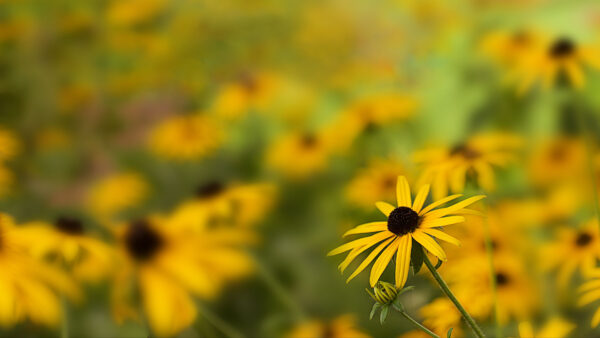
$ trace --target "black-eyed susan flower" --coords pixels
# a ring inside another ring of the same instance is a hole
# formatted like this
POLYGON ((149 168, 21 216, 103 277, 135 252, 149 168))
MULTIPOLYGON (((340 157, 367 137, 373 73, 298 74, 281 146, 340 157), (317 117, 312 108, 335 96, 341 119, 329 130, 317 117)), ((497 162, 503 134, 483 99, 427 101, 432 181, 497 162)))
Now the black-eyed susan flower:
POLYGON ((363 169, 351 180, 346 189, 346 195, 348 200, 355 205, 370 209, 377 201, 386 200, 390 200, 395 199, 397 175, 406 171, 403 165, 394 160, 373 160, 367 167, 363 169))
POLYGON ((300 180, 325 169, 329 158, 332 152, 331 139, 329 134, 321 132, 290 132, 273 143, 268 150, 266 160, 268 166, 282 173, 289 178, 300 180))
POLYGON ((558 137, 546 141, 535 147, 530 158, 528 166, 532 182, 537 184, 554 185, 559 181, 572 180, 577 177, 582 176, 585 172, 586 151, 584 143, 580 139, 569 137, 558 137))
POLYGON ((594 270, 597 260, 600 259, 600 237, 598 234, 598 221, 596 219, 586 222, 584 225, 577 229, 566 227, 562 227, 558 230, 556 239, 541 248, 541 253, 546 259, 542 260, 544 268, 558 270, 558 281, 561 286, 566 286, 571 279, 574 273, 578 270, 584 275, 594 270))
POLYGON ((124 210, 134 207, 140 204, 149 192, 149 185, 141 175, 131 172, 126 172, 122 173, 118 173, 105 177, 92 185, 87 194, 87 207, 93 215, 104 221, 108 220, 124 210))
POLYGON ((378 93, 360 99, 352 103, 350 107, 344 112, 342 118, 356 119, 362 130, 378 127, 390 123, 407 119, 413 116, 418 106, 418 102, 416 98, 408 94, 396 93, 378 93))
POLYGON ((169 223, 162 217, 153 217, 136 221, 117 227, 118 249, 121 264, 116 270, 113 290, 113 313, 117 321, 121 322, 128 318, 135 318, 139 315, 130 301, 139 291, 143 312, 153 332, 160 336, 173 336, 192 324, 197 314, 192 294, 204 299, 212 299, 216 297, 227 282, 248 275, 252 270, 251 258, 243 251, 243 247, 253 241, 253 237, 250 233, 240 230, 210 229, 200 232, 184 231, 182 227, 165 226, 169 223))
POLYGON ((244 184, 234 183, 227 183, 219 181, 209 181, 197 187, 194 198, 184 202, 175 209, 170 220, 178 226, 182 226, 190 230, 203 230, 208 226, 213 226, 222 224, 245 227, 254 225, 263 218, 274 203, 276 192, 276 188, 273 184, 265 183, 244 184))
POLYGON ((329 322, 318 320, 314 320, 303 323, 292 329, 286 336, 288 338, 314 338, 318 337, 339 338, 367 338, 371 336, 359 330, 356 326, 356 318, 352 315, 342 315, 329 322))
POLYGON ((107 7, 106 18, 111 25, 120 26, 133 26, 150 20, 160 13, 165 7, 167 2, 164 0, 153 0, 149 1, 133 0, 129 0, 125 1, 111 1, 109 6, 107 7))
POLYGON ((576 326, 572 323, 562 318, 558 317, 554 317, 549 320, 541 327, 536 332, 530 322, 523 322, 519 323, 518 330, 520 338, 538 338, 551 337, 562 338, 566 337, 574 330, 576 326))
POLYGON ((213 119, 207 116, 198 113, 186 115, 177 115, 161 122, 151 131, 148 142, 150 150, 159 157, 172 160, 181 160, 186 161, 199 159, 209 154, 215 150, 221 145, 224 135, 218 123, 213 119))
POLYGON ((77 285, 61 271, 33 258, 28 252, 27 242, 20 233, 20 229, 14 223, 13 219, 5 214, 0 214, 0 268, 2 272, 0 276, 0 327, 10 327, 19 322, 29 320, 37 324, 56 326, 60 321, 62 317, 60 298, 62 294, 73 300, 78 301, 81 297, 80 291, 77 285))
POLYGON ((540 48, 544 41, 540 34, 530 29, 523 29, 514 31, 495 31, 487 33, 483 38, 480 46, 483 53, 501 66, 506 67, 509 73, 509 77, 515 75, 514 71, 520 68, 520 63, 540 48))
POLYGON ((35 258, 54 259, 60 265, 66 266, 72 270, 73 276, 80 280, 96 282, 107 276, 111 270, 114 262, 114 254, 112 248, 103 242, 86 234, 85 228, 81 220, 68 217, 60 217, 52 224, 38 221, 22 224, 19 231, 19 236, 28 243, 28 249, 35 258))
POLYGON ((374 286, 394 256, 396 256, 395 271, 395 286, 403 287, 407 279, 410 262, 413 239, 428 251, 442 261, 446 261, 446 254, 436 240, 438 239, 458 245, 460 241, 436 228, 463 222, 465 218, 459 215, 469 206, 485 197, 475 196, 444 208, 439 207, 462 196, 463 195, 453 195, 439 200, 424 207, 430 189, 429 185, 421 186, 413 202, 409 185, 404 176, 398 176, 396 189, 397 207, 385 202, 376 202, 377 208, 387 217, 387 221, 372 222, 358 226, 346 232, 344 236, 356 234, 375 233, 369 236, 358 239, 345 244, 331 251, 328 255, 335 255, 350 251, 347 257, 339 266, 343 272, 353 260, 366 250, 376 246, 348 279, 351 280, 375 260, 370 276, 370 285, 374 286))
POLYGON ((494 170, 495 166, 504 167, 515 159, 515 151, 520 147, 522 140, 517 135, 502 133, 488 133, 474 136, 463 143, 458 144, 452 147, 436 147, 416 152, 413 159, 424 168, 418 182, 422 184, 431 183, 434 198, 438 199, 448 194, 449 190, 455 193, 463 192, 467 178, 471 178, 482 188, 487 191, 493 191, 496 187, 494 170))
POLYGON ((266 73, 252 73, 246 72, 239 75, 235 81, 225 85, 221 88, 214 101, 211 111, 221 118, 228 119, 237 119, 241 117, 251 109, 265 109, 271 102, 278 87, 279 81, 276 76, 266 73))
POLYGON ((525 59, 519 70, 521 79, 521 83, 519 89, 522 92, 528 91, 536 82, 540 81, 545 89, 550 88, 556 81, 562 77, 566 77, 571 85, 576 88, 582 88, 585 83, 584 67, 591 67, 600 70, 600 48, 595 46, 578 44, 576 41, 568 37, 559 37, 552 40, 548 40, 543 47, 533 52, 532 56, 525 59))
POLYGON ((447 334, 448 330, 452 328, 452 336, 459 337, 463 334, 461 329, 462 317, 459 311, 454 306, 451 301, 444 297, 440 298, 437 298, 422 307, 419 311, 420 314, 423 318, 423 324, 441 337, 447 334))

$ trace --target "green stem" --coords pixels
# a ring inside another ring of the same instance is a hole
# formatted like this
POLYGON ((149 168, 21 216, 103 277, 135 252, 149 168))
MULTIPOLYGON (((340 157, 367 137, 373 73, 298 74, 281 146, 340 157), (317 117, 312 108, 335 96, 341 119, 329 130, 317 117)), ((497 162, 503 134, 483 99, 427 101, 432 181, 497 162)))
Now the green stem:
POLYGON ((395 304, 393 304, 393 308, 397 311, 414 325, 422 331, 434 338, 440 338, 440 336, 439 336, 421 324, 410 316, 403 308, 399 307, 395 304))
POLYGON ((198 304, 197 306, 201 313, 203 318, 204 318, 226 336, 230 338, 243 338, 244 335, 221 318, 216 314, 202 304, 198 304))
POLYGON ((280 301, 282 303, 291 311, 296 318, 297 321, 302 321, 307 318, 303 311, 280 283, 273 275, 269 270, 259 259, 255 257, 256 266, 259 274, 267 286, 280 301))
POLYGON ((62 338, 69 338, 69 318, 68 307, 67 302, 64 295, 61 295, 61 296, 62 318, 60 336, 62 338))
POLYGON ((424 262, 427 267, 442 290, 449 299, 453 302, 455 306, 460 312, 467 323, 478 338, 486 338, 483 332, 481 329, 460 303, 451 291, 446 283, 439 274, 427 256, 428 255, 423 251, 424 262))

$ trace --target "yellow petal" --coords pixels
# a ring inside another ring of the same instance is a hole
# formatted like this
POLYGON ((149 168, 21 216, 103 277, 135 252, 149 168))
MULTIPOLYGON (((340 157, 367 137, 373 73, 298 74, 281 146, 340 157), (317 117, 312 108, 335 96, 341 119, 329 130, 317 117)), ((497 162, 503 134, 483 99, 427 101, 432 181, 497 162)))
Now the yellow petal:
POLYGON ((594 328, 598 326, 599 323, 600 325, 600 307, 594 314, 592 318, 591 325, 592 328, 594 328))
POLYGON ((393 210, 395 210, 395 207, 390 204, 386 202, 383 202, 379 201, 381 202, 376 202, 376 206, 387 218, 393 210))
POLYGON ((398 247, 397 255, 396 260, 396 268, 395 273, 396 287, 402 288, 405 284, 407 280, 410 264, 412 244, 412 238, 410 234, 407 234, 400 239, 400 243, 398 247))
POLYGON ((579 306, 583 306, 600 299, 600 289, 598 290, 594 290, 584 294, 578 301, 577 304, 579 306))
POLYGON ((370 283, 371 287, 374 287, 383 272, 388 265, 391 260, 393 256, 397 251, 400 240, 400 238, 396 238, 382 253, 374 264, 371 270, 370 279, 370 283))
POLYGON ((430 188, 430 184, 425 184, 425 185, 421 187, 414 201, 412 208, 415 212, 419 213, 429 193, 430 188))
POLYGON ((397 180, 396 192, 397 196, 397 201, 398 207, 411 207, 411 198, 410 187, 408 183, 408 182, 404 176, 399 176, 397 180))
POLYGON ((422 229, 423 232, 444 241, 460 246, 460 241, 457 239, 441 231, 434 229, 422 229))
POLYGON ((566 66, 566 71, 571 82, 576 88, 581 88, 583 87, 585 83, 585 79, 582 71, 580 66, 575 62, 571 61, 566 63, 565 68, 566 66))
POLYGON ((352 279, 368 266, 373 259, 392 241, 395 237, 389 239, 382 243, 370 253, 367 257, 359 266, 347 280, 346 282, 348 282, 352 279))
POLYGON ((387 228, 387 222, 370 222, 372 223, 368 223, 361 225, 360 225, 348 231, 343 234, 343 237, 354 234, 367 233, 382 231, 386 230, 387 228))
POLYGON ((371 246, 384 239, 390 237, 394 235, 393 233, 386 230, 377 234, 367 237, 355 240, 351 242, 344 244, 337 248, 329 252, 327 255, 330 256, 336 255, 344 252, 349 251, 355 248, 365 245, 371 246))
POLYGON ((595 279, 597 280, 592 280, 587 282, 583 284, 578 288, 578 292, 584 292, 592 290, 598 288, 600 288, 600 279, 595 279))
POLYGON ((427 250, 437 257, 444 262, 447 258, 443 250, 439 245, 433 238, 419 230, 412 233, 412 237, 418 242, 427 250))
POLYGON ((460 194, 456 194, 454 195, 448 196, 444 198, 438 200, 432 203, 426 207, 422 209, 419 213, 421 216, 434 209, 435 208, 455 199, 460 197, 464 195, 460 194))
POLYGON ((467 207, 472 204, 484 198, 484 195, 477 195, 479 196, 474 196, 450 206, 445 208, 432 211, 425 216, 433 217, 440 217, 457 212, 462 209, 467 207))
POLYGON ((463 216, 449 216, 441 218, 435 218, 431 219, 426 217, 422 222, 420 226, 420 227, 425 229, 430 228, 440 227, 448 225, 460 223, 465 221, 465 217, 463 216))

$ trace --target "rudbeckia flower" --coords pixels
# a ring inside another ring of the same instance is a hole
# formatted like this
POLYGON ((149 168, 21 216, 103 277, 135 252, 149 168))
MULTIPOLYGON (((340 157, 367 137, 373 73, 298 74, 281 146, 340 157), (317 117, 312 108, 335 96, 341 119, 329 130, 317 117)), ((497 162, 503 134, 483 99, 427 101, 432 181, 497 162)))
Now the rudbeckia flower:
POLYGON ((5 214, 0 214, 0 271, 0 315, 0 327, 9 327, 21 321, 29 320, 35 323, 50 326, 55 326, 60 322, 62 314, 60 300, 60 296, 63 295, 74 301, 80 300, 81 296, 78 286, 62 272, 35 259, 29 255, 27 247, 28 242, 23 240, 23 236, 19 234, 20 228, 16 227, 11 217, 5 214))
POLYGON ((397 207, 385 202, 376 202, 377 208, 387 217, 387 221, 372 222, 358 226, 346 232, 344 236, 356 234, 375 233, 375 234, 349 242, 331 251, 328 255, 335 255, 349 251, 348 257, 340 264, 340 268, 343 272, 357 256, 368 249, 377 246, 373 250, 348 279, 348 282, 362 271, 379 255, 371 270, 370 279, 370 285, 374 286, 392 259, 396 254, 395 279, 397 287, 403 287, 407 279, 410 262, 413 239, 428 251, 442 261, 446 261, 446 254, 435 239, 439 239, 459 246, 459 240, 439 230, 439 227, 460 223, 466 219, 458 214, 465 213, 465 208, 485 197, 481 195, 472 197, 444 208, 437 208, 444 204, 457 199, 463 195, 453 195, 439 200, 424 207, 430 188, 429 184, 420 188, 413 202, 408 182, 404 176, 398 176, 396 189, 397 207))
POLYGON ((554 317, 556 318, 552 318, 540 328, 536 332, 530 322, 523 322, 519 323, 518 330, 519 334, 519 338, 542 338, 546 337, 561 338, 567 337, 577 326, 572 323, 559 317, 554 317))
POLYGON ((554 184, 558 181, 573 180, 574 177, 579 177, 585 175, 586 151, 584 143, 580 139, 564 137, 558 137, 544 142, 535 148, 529 162, 529 170, 531 179, 533 183, 550 185, 554 184))
POLYGON ((95 183, 90 189, 87 196, 87 206, 93 215, 105 221, 125 210, 137 206, 147 196, 149 188, 148 184, 139 174, 129 172, 119 173, 108 176, 95 183))
POLYGON ((395 198, 397 175, 402 172, 406 172, 404 166, 397 161, 376 160, 363 169, 351 180, 346 189, 346 193, 347 199, 355 205, 367 208, 371 208, 374 203, 383 200, 389 200, 395 198))
POLYGON ((453 327, 452 335, 457 337, 462 336, 462 331, 460 327, 462 322, 462 317, 459 311, 455 307, 453 303, 447 298, 444 297, 435 299, 421 308, 419 312, 423 319, 423 324, 441 337, 447 334, 449 329, 453 327))
POLYGON ((153 153, 165 159, 180 160, 196 160, 209 154, 222 144, 223 134, 217 122, 211 118, 200 114, 191 114, 172 117, 158 124, 152 131, 149 138, 149 147, 153 153))
POLYGON ((468 177, 473 178, 481 188, 487 191, 494 191, 495 185, 494 165, 503 167, 515 159, 515 151, 521 146, 521 139, 515 135, 500 133, 492 133, 474 136, 463 143, 458 144, 453 147, 437 147, 424 150, 415 153, 414 160, 423 167, 423 172, 418 182, 422 184, 431 182, 434 198, 438 199, 448 194, 448 189, 457 194, 463 191, 468 177))
POLYGON ((240 118, 251 109, 265 109, 273 98, 279 83, 275 76, 265 73, 242 73, 237 80, 223 86, 217 95, 211 109, 217 116, 230 120, 240 118))
POLYGON ((119 261, 123 264, 116 269, 113 291, 113 313, 119 323, 129 317, 137 318, 137 312, 130 301, 135 295, 135 290, 139 291, 143 312, 153 332, 159 336, 174 336, 193 323, 197 314, 192 294, 204 299, 214 299, 228 281, 238 279, 249 274, 252 270, 251 258, 241 248, 254 240, 251 234, 242 230, 210 229, 200 232, 181 231, 181 227, 170 227, 164 218, 156 217, 136 221, 117 227, 119 261))
POLYGON ((34 257, 43 258, 57 258, 59 263, 72 269, 74 276, 79 279, 92 282, 97 281, 107 276, 112 267, 114 257, 112 249, 101 241, 93 237, 86 235, 83 223, 79 219, 64 217, 59 217, 52 225, 45 222, 28 222, 20 226, 19 234, 28 244, 28 248, 34 257))
POLYGON ((351 315, 344 315, 336 318, 329 322, 314 320, 301 324, 294 328, 291 332, 286 335, 287 338, 312 338, 317 337, 340 338, 369 338, 370 336, 356 328, 356 318, 351 315))

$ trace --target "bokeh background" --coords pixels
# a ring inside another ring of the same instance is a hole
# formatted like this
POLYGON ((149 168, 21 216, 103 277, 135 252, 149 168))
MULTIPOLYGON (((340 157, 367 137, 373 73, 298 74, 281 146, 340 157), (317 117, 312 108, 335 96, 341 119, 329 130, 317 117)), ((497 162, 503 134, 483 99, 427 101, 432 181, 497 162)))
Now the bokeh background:
MULTIPOLYGON (((378 1, 62 0, 0 0, 0 208, 20 247, 19 256, 60 272, 82 293, 73 301, 47 280, 49 297, 26 296, 25 274, 0 244, 0 274, 6 274, 1 292, 17 299, 0 312, 1 336, 144 337, 150 334, 201 337, 359 336, 358 332, 377 337, 418 335, 407 321, 394 312, 383 325, 368 318, 373 301, 366 292, 367 272, 347 283, 338 270, 339 257, 326 257, 327 252, 345 242, 340 234, 354 226, 381 218, 373 203, 381 199, 393 203, 396 176, 405 174, 414 187, 429 180, 442 191, 489 196, 478 208, 488 215, 485 222, 476 217, 449 231, 464 243, 459 249, 443 244, 450 258, 439 270, 490 336, 527 336, 527 324, 543 337, 599 335, 590 325, 598 303, 578 307, 579 286, 594 275, 600 252, 597 217, 600 158, 598 154, 599 62, 600 5, 593 1, 396 0, 378 1), (176 278, 154 288, 154 295, 164 289, 164 318, 185 316, 191 312, 169 303, 173 283, 193 301, 194 317, 158 333, 138 296, 130 300, 132 316, 119 312, 118 286, 143 279, 136 265, 122 248, 124 228, 151 219, 163 229, 186 223, 203 244, 167 257, 167 264, 187 266, 190 257, 217 257, 200 271, 217 279, 210 291, 196 289, 176 278), (235 253, 213 248, 217 231, 226 231, 236 246, 235 253), (499 297, 492 297, 489 258, 494 262, 499 297), (466 183, 439 167, 451 163, 458 166, 466 183), (80 237, 95 239, 103 249, 85 245, 80 237), (485 251, 485 238, 492 239, 493 253, 485 251)), ((471 334, 424 271, 408 279, 417 288, 401 297, 407 311, 443 336, 453 326, 455 338, 471 334)), ((383 277, 390 282, 394 273, 388 270, 383 277)))

